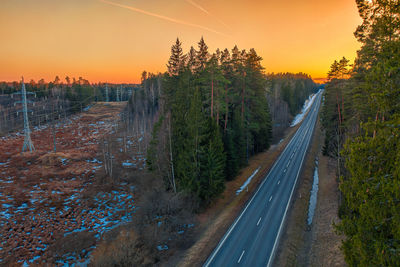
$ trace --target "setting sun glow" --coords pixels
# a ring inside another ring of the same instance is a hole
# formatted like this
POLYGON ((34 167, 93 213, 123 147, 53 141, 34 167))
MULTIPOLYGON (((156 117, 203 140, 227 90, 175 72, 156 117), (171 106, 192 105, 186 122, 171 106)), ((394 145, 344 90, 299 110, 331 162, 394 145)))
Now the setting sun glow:
POLYGON ((306 72, 314 78, 324 78, 332 61, 343 56, 353 60, 359 45, 352 34, 360 21, 355 2, 346 0, 331 1, 309 0, 276 1, 268 0, 235 0, 229 1, 195 0, 173 0, 169 1, 155 0, 71 0, 67 1, 55 0, 2 0, 0 12, 0 33, 2 37, 0 44, 0 80, 10 81, 19 80, 23 74, 27 80, 43 78, 47 81, 52 81, 57 74, 63 80, 65 76, 76 77, 82 76, 92 82, 104 81, 118 83, 131 83, 140 82, 141 71, 156 72, 165 72, 171 46, 178 36, 182 42, 186 53, 203 36, 211 52, 218 48, 231 48, 236 44, 241 49, 255 48, 262 58, 266 72, 306 72))

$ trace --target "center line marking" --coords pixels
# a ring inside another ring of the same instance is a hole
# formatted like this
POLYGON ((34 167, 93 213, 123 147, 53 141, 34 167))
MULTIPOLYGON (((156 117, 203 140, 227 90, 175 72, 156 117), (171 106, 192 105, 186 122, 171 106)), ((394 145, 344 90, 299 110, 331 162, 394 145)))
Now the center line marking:
POLYGON ((257 227, 258 226, 261 220, 261 217, 260 217, 257 223, 257 227))
POLYGON ((272 199, 272 195, 269 200, 269 203, 272 199))
POLYGON ((241 260, 245 252, 245 251, 244 249, 238 261, 239 264, 241 260))
POLYGON ((278 182, 278 186, 280 183, 280 179, 278 182))
POLYGON ((286 169, 284 169, 284 174, 286 171, 286 169))

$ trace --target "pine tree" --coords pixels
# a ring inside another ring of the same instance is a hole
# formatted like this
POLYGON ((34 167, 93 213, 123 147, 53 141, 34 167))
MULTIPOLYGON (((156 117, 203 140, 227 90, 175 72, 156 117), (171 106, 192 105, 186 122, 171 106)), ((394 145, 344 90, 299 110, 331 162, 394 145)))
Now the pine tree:
POLYGON ((221 104, 224 115, 224 133, 226 132, 228 124, 229 116, 229 106, 231 101, 228 100, 230 99, 229 92, 229 85, 230 81, 229 79, 231 75, 232 72, 231 67, 231 61, 230 54, 228 49, 226 49, 221 53, 220 60, 221 70, 224 77, 224 78, 229 82, 224 85, 224 100, 221 104))
POLYGON ((400 193, 399 189, 400 183, 400 126, 400 119, 389 122, 381 123, 379 129, 373 138, 371 134, 376 128, 375 123, 364 125, 368 135, 358 137, 346 145, 345 153, 346 157, 346 167, 350 174, 347 179, 343 179, 340 188, 344 196, 347 211, 344 215, 338 229, 348 237, 342 244, 346 259, 350 266, 400 266, 400 260, 400 193))

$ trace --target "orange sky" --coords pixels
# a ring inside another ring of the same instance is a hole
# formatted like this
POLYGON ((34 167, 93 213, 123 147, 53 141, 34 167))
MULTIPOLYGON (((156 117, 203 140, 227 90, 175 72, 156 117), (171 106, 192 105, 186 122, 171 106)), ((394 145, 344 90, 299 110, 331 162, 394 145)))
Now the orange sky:
POLYGON ((354 0, 229 0, 31 0, 1 0, 0 17, 0 80, 12 81, 19 80, 22 74, 26 80, 43 78, 47 81, 53 80, 57 74, 63 79, 66 75, 77 78, 81 76, 93 82, 99 81, 132 83, 140 81, 140 75, 143 70, 154 72, 165 71, 171 47, 177 36, 182 40, 185 52, 203 36, 212 52, 217 48, 231 48, 236 44, 242 49, 254 48, 264 58, 263 64, 267 72, 305 72, 316 78, 325 77, 331 63, 335 60, 344 56, 353 60, 360 45, 355 40, 353 33, 357 25, 361 23, 354 0))

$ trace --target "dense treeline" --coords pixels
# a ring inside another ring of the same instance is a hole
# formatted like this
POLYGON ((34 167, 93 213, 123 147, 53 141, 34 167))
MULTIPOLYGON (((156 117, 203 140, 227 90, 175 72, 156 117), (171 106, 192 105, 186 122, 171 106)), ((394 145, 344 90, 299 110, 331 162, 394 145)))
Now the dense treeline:
POLYGON ((363 23, 356 29, 355 36, 363 44, 352 67, 346 58, 334 62, 328 75, 330 80, 326 88, 322 119, 326 132, 326 140, 324 152, 338 159, 338 172, 341 177, 340 189, 343 197, 340 213, 342 220, 337 229, 348 237, 343 243, 345 258, 350 266, 400 266, 400 97, 400 1, 376 1, 356 0, 363 23))
POLYGON ((268 74, 267 78, 268 78, 271 88, 279 88, 280 94, 282 99, 288 104, 290 113, 293 117, 299 112, 303 105, 305 100, 313 93, 317 92, 317 86, 309 75, 302 73, 293 74, 291 73, 280 73, 276 74, 268 74))
POLYGON ((183 53, 179 38, 172 47, 167 72, 164 78, 164 90, 161 95, 161 116, 154 128, 153 137, 148 154, 148 162, 150 169, 156 171, 165 176, 167 187, 176 192, 180 191, 189 193, 198 198, 202 204, 207 204, 224 190, 224 181, 233 179, 241 167, 245 165, 250 155, 263 151, 269 147, 271 135, 271 121, 265 91, 266 80, 260 58, 254 49, 248 51, 240 50, 235 46, 231 51, 227 49, 210 54, 207 46, 202 38, 198 44, 198 49, 191 48, 188 54, 183 53))
POLYGON ((267 97, 273 124, 273 135, 275 140, 279 140, 285 131, 289 126, 291 121, 295 115, 299 112, 305 101, 311 94, 316 92, 318 88, 317 84, 315 84, 309 75, 301 73, 294 74, 290 73, 279 73, 275 74, 267 74, 267 97))

